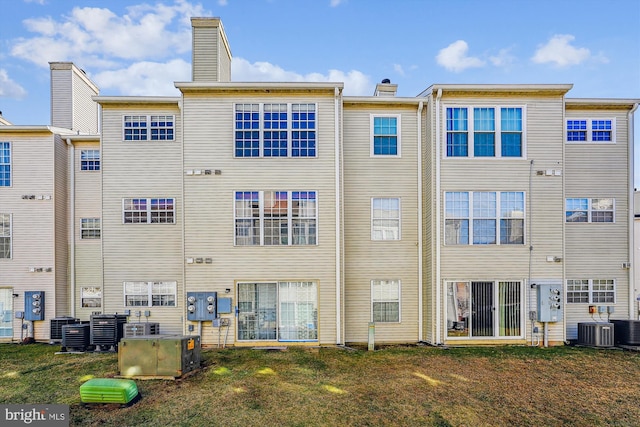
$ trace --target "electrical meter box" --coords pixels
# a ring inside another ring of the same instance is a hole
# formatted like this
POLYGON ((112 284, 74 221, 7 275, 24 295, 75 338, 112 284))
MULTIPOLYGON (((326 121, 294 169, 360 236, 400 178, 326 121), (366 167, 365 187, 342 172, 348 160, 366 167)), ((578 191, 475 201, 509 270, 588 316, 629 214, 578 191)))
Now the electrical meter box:
POLYGON ((555 284, 537 284, 537 322, 560 322, 563 318, 563 295, 561 285, 555 284))
POLYGON ((122 339, 118 348, 118 362, 120 375, 124 377, 140 377, 151 376, 172 377, 176 378, 200 368, 201 360, 201 344, 199 335, 190 336, 176 335, 150 335, 122 339))
POLYGON ((25 291, 25 304, 24 319, 30 321, 39 321, 44 320, 45 316, 45 291, 25 291))
POLYGON ((188 292, 186 304, 187 308, 187 320, 192 321, 213 321, 217 316, 217 292, 188 292))

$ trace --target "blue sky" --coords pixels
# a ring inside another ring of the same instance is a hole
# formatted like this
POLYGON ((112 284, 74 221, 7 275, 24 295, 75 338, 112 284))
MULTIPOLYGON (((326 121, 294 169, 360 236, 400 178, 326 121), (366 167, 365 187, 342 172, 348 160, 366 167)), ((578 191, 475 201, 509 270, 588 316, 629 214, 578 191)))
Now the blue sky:
MULTIPOLYGON (((434 83, 542 83, 575 85, 568 96, 574 98, 640 98, 640 0, 386 0, 161 0, 157 1, 135 0, 2 0, 0 18, 0 110, 5 118, 15 124, 48 124, 50 120, 49 61, 74 61, 100 87, 102 95, 179 95, 172 82, 191 80, 191 16, 220 16, 233 53, 232 74, 233 81, 344 81, 346 95, 373 95, 376 83, 387 77, 398 84, 398 96, 414 96, 434 83)), ((636 119, 636 142, 640 144, 640 119, 636 119)), ((640 165, 640 145, 635 162, 640 165)), ((636 187, 640 187, 640 178, 636 173, 636 187)))

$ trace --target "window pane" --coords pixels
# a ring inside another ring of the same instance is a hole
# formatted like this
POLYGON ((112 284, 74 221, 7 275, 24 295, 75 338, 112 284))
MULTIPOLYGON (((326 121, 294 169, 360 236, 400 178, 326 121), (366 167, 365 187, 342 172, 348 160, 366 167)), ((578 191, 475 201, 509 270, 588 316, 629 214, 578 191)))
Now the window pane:
POLYGON ((0 214, 0 259, 11 259, 11 214, 0 214))
POLYGON ((259 192, 236 192, 235 199, 235 214, 236 220, 235 227, 236 245, 260 245, 260 229, 259 192))
POLYGON ((446 310, 447 316, 447 336, 452 337, 462 337, 469 336, 470 295, 469 288, 469 283, 465 282, 447 282, 447 306, 446 310))
POLYGON ((374 148, 374 155, 398 155, 397 121, 397 117, 374 117, 374 142, 373 140, 374 148))
POLYGON ((260 141, 259 126, 260 121, 259 116, 259 104, 236 104, 235 109, 236 113, 235 122, 235 157, 256 157, 260 156, 259 139, 260 141))
POLYGON ((318 340, 317 329, 317 288, 315 282, 279 282, 279 340, 284 341, 293 341, 318 340))
POLYGON ((400 240, 400 199, 396 198, 374 198, 372 201, 372 240, 400 240))
POLYGON ((372 318, 374 322, 400 322, 399 304, 400 298, 400 282, 396 280, 372 280, 372 318))
POLYGON ((521 289, 520 282, 499 282, 499 286, 498 290, 499 294, 498 298, 499 332, 500 336, 521 336, 521 289))
POLYGON ((8 142, 0 142, 0 187, 7 187, 11 186, 11 144, 8 142))

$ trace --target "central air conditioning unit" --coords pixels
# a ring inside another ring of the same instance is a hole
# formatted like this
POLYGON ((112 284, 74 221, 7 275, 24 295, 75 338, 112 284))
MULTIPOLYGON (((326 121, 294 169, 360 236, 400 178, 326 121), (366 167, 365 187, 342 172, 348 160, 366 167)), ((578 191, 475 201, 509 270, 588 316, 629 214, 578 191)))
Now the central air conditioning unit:
POLYGON ((636 346, 640 345, 640 320, 612 320, 612 322, 615 326, 614 336, 615 338, 615 343, 618 345, 623 345, 636 346))
POLYGON ((614 346, 614 324, 606 322, 589 322, 587 323, 578 323, 578 345, 581 345, 597 347, 610 347, 614 346))
POLYGON ((127 315, 121 314, 96 314, 91 316, 90 320, 91 332, 91 344, 96 346, 96 350, 103 350, 103 346, 109 351, 112 347, 116 349, 119 342, 123 336, 123 326, 127 321, 127 315))
POLYGON ((124 326, 124 338, 127 338, 139 336, 155 335, 159 335, 159 323, 148 322, 144 323, 126 323, 124 326))
POLYGON ((62 331, 62 346, 61 351, 65 352, 70 349, 81 351, 85 351, 90 345, 90 324, 80 324, 64 325, 61 327, 62 331))
POLYGON ((79 319, 73 317, 67 316, 57 317, 50 320, 50 340, 55 342, 62 340, 62 326, 67 325, 80 324, 79 319))

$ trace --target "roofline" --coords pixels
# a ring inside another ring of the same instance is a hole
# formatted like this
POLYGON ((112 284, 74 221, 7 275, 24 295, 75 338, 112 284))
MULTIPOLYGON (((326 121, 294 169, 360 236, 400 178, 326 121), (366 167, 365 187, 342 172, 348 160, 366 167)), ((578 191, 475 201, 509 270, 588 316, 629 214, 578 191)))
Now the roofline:
POLYGON ((6 125, 0 126, 0 133, 45 133, 58 134, 63 136, 74 135, 78 135, 77 131, 72 130, 64 128, 57 127, 46 125, 6 125))
POLYGON ((565 98, 565 105, 570 106, 619 106, 621 107, 632 108, 640 103, 640 99, 626 98, 627 99, 621 98, 565 98))
POLYGON ((179 89, 183 92, 208 91, 213 90, 305 90, 322 90, 333 91, 338 87, 341 91, 344 87, 344 82, 174 82, 175 87, 179 89))
POLYGON ((422 98, 412 97, 378 96, 344 96, 343 99, 343 104, 401 104, 416 105, 426 101, 422 98))
POLYGON ((96 102, 102 105, 109 104, 120 104, 124 103, 131 104, 178 104, 182 98, 178 97, 156 96, 93 96, 92 99, 96 102))
POLYGON ((416 96, 421 97, 429 96, 434 92, 440 90, 450 92, 534 92, 557 92, 563 95, 573 88, 573 84, 434 84, 416 96))

